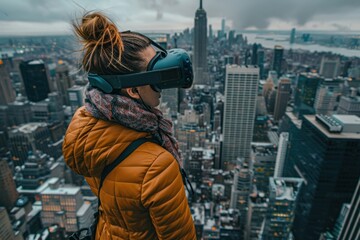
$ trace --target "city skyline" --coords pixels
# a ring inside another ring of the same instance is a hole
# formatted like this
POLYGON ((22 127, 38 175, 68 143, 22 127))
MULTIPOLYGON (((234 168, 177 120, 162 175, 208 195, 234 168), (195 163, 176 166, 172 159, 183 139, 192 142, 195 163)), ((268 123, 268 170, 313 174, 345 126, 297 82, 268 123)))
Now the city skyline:
MULTIPOLYGON (((0 14, 0 24, 2 28, 0 36, 29 35, 56 35, 71 34, 71 20, 81 16, 84 11, 99 10, 109 15, 121 29, 132 29, 140 31, 172 31, 181 30, 193 27, 193 12, 198 6, 198 1, 186 0, 182 1, 174 0, 169 1, 161 0, 144 1, 138 0, 133 2, 117 1, 110 0, 105 3, 100 1, 80 0, 73 1, 69 0, 58 2, 52 2, 36 0, 26 2, 17 0, 9 1, 0 0, 1 7, 0 14)), ((208 15, 208 23, 212 25, 214 29, 221 29, 221 19, 226 19, 226 27, 238 30, 290 30, 294 27, 298 30, 316 30, 339 31, 360 31, 360 23, 355 20, 360 12, 360 2, 348 0, 329 3, 324 0, 313 2, 308 0, 299 2, 300 1, 291 0, 284 3, 279 0, 268 1, 260 0, 253 1, 245 0, 241 1, 229 0, 226 4, 213 0, 208 0, 203 3, 208 15)))
MULTIPOLYGON (((169 6, 177 6, 177 16, 192 17, 189 27, 169 32, 153 32, 134 29, 132 19, 124 19, 129 28, 119 21, 120 11, 114 15, 118 8, 105 7, 102 1, 66 0, 55 3, 43 0, 28 0, 26 9, 15 0, 0 9, 0 26, 4 27, 3 16, 14 17, 7 7, 17 5, 23 21, 30 30, 21 36, 4 36, 0 36, 0 142, 0 185, 4 190, 0 202, 0 239, 35 240, 43 239, 64 240, 80 229, 90 226, 100 201, 96 196, 101 193, 93 183, 97 177, 116 161, 116 155, 108 152, 115 146, 120 150, 131 141, 131 130, 121 123, 113 129, 108 121, 94 119, 85 124, 80 115, 98 117, 82 105, 90 103, 87 72, 80 69, 81 52, 76 50, 80 47, 71 34, 60 36, 34 36, 35 29, 30 20, 49 19, 48 23, 54 28, 62 19, 71 29, 69 19, 74 15, 71 6, 89 8, 96 5, 123 30, 140 31, 166 49, 181 48, 189 54, 193 66, 194 80, 190 89, 163 89, 158 107, 164 117, 173 123, 173 134, 181 154, 181 173, 187 176, 185 184, 176 194, 187 191, 186 199, 180 201, 191 211, 180 210, 180 215, 191 213, 197 239, 210 240, 250 240, 317 239, 321 240, 348 239, 360 235, 359 224, 354 217, 359 212, 360 166, 360 90, 360 32, 343 35, 335 32, 305 31, 295 27, 280 31, 258 30, 237 30, 230 17, 217 17, 236 0, 225 1, 222 8, 212 0, 192 0, 193 8, 188 7, 190 0, 150 0, 146 1, 136 0, 131 4, 107 2, 112 6, 121 6, 126 13, 127 7, 133 7, 129 14, 157 14, 157 21, 166 24, 169 6), (94 144, 92 138, 96 129, 103 131, 94 144), (110 131, 125 128, 126 132, 111 136, 110 131), (213 6, 219 6, 219 13, 213 14, 213 6), (79 146, 80 151, 71 151, 72 146, 79 146), (209 25, 215 17, 218 25, 209 25), (141 4, 147 8, 143 12, 141 4), (95 121, 104 125, 100 127, 95 121)), ((114 209, 106 190, 99 221, 109 223, 110 228, 104 228, 101 232, 112 235, 112 229, 124 229, 129 236, 140 233, 136 228, 107 221, 121 215, 117 210, 129 209, 124 203, 130 201, 141 208, 131 212, 148 210, 147 204, 143 204, 143 197, 129 198, 128 192, 144 197, 149 185, 139 188, 137 183, 122 195, 123 184, 129 185, 134 176, 146 176, 140 182, 146 182, 148 174, 161 175, 152 171, 152 166, 159 166, 157 160, 147 167, 150 157, 135 155, 137 167, 130 167, 128 159, 118 168, 123 172, 114 179, 110 174, 103 186, 114 183, 114 197, 117 203, 114 209)), ((267 8, 267 0, 257 0, 251 4, 246 0, 237 0, 247 9, 254 19, 261 15, 266 20, 269 15, 277 13, 279 5, 267 8)), ((297 20, 309 25, 312 12, 300 19, 296 15, 304 13, 302 9, 283 11, 282 19, 292 13, 297 20)), ((335 9, 342 13, 351 1, 344 1, 335 9)), ((261 27, 262 22, 247 22, 244 15, 244 26, 253 24, 262 29, 273 26, 261 27)), ((156 208, 173 212, 165 205, 161 204, 156 208)), ((332 12, 327 5, 319 14, 332 12)), ((179 63, 179 69, 187 70, 189 66, 179 63)), ((133 43, 123 41, 125 50, 133 43)), ((161 126, 160 118, 155 118, 154 123, 161 126)), ((293 7, 302 5, 289 0, 293 7)), ((152 23, 139 17, 138 22, 152 23)), ((153 112, 143 101, 143 108, 153 112)), ((156 136, 152 130, 144 134, 156 136)), ((151 75, 146 84, 153 84, 151 75)), ((358 4, 352 1, 355 12, 358 4)), ((176 16, 169 24, 177 23, 176 16)), ((120 113, 123 107, 115 104, 120 113)), ((317 4, 324 4, 325 0, 318 0, 317 4)), ((271 0, 274 5, 282 0, 271 0)), ((140 221, 129 220, 140 226, 140 221)), ((281 8, 289 7, 286 1, 281 8)), ((119 92, 113 91, 107 98, 119 92)), ((162 185, 164 180, 155 181, 162 185)), ((154 221, 145 219, 146 224, 154 221)))

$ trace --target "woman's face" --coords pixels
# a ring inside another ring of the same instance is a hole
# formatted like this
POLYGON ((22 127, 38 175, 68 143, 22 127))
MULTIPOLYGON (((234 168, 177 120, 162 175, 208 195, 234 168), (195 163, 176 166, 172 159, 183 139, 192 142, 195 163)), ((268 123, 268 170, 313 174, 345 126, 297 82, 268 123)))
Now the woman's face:
MULTIPOLYGON (((151 85, 146 85, 144 86, 136 87, 137 90, 139 95, 140 95, 145 104, 151 107, 155 107, 159 105, 161 96, 159 92, 154 91, 150 86, 151 85)), ((156 53, 153 47, 151 46, 150 46, 145 49, 145 50, 141 52, 142 55, 145 60, 146 64, 146 66, 155 55, 156 53)))

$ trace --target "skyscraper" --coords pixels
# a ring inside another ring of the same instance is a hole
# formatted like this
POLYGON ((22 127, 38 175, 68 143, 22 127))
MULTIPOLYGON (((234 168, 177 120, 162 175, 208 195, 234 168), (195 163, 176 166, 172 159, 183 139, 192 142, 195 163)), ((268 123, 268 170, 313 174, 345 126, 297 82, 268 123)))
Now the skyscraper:
POLYGON ((251 169, 251 165, 245 162, 244 159, 238 159, 236 167, 234 173, 234 178, 231 193, 230 207, 236 209, 240 210, 240 226, 241 236, 246 237, 247 232, 245 228, 247 220, 248 205, 249 201, 249 196, 252 190, 252 186, 253 176, 251 169))
POLYGON ((284 176, 295 177, 301 177, 304 181, 303 190, 300 194, 294 225, 294 237, 304 240, 318 239, 321 233, 333 228, 343 203, 349 203, 353 194, 360 174, 360 134, 360 118, 352 115, 335 115, 331 116, 319 115, 305 115, 299 130, 290 130, 289 143, 290 141, 289 153, 285 161, 284 172, 284 176))
POLYGON ((339 58, 331 59, 324 56, 325 57, 322 57, 320 65, 320 75, 324 77, 325 78, 335 78, 339 75, 340 65, 340 60, 339 58))
POLYGON ((253 163, 254 181, 256 183, 256 187, 258 191, 264 192, 268 195, 269 185, 269 177, 272 177, 274 173, 276 158, 276 147, 272 144, 264 145, 266 144, 262 144, 256 145, 254 142, 252 145, 252 159, 253 163))
POLYGON ((315 110, 316 114, 321 114, 330 115, 334 113, 336 109, 338 104, 338 100, 341 95, 341 93, 340 84, 344 81, 339 80, 327 79, 325 79, 319 86, 316 93, 314 105, 315 110))
POLYGON ((4 206, 9 212, 14 205, 19 195, 16 189, 16 187, 15 183, 13 179, 13 176, 9 167, 6 161, 7 160, 0 159, 0 188, 2 192, 0 199, 0 206, 4 206))
POLYGON ((73 82, 69 74, 69 68, 67 64, 64 61, 60 60, 59 60, 57 65, 56 68, 56 78, 57 88, 60 93, 62 98, 63 104, 69 105, 69 101, 67 91, 69 88, 73 86, 73 82))
MULTIPOLYGON (((16 166, 22 166, 27 159, 29 155, 29 151, 34 152, 39 150, 52 156, 56 152, 58 155, 58 151, 51 147, 51 139, 49 130, 46 123, 28 123, 14 128, 9 131, 9 138, 10 150, 11 156, 13 161, 16 166)), ((61 145, 57 147, 61 148, 61 145)))
POLYGON ((0 206, 0 239, 15 239, 15 237, 11 223, 7 212, 6 209, 0 206))
POLYGON ((249 208, 247 214, 246 235, 245 240, 258 240, 260 236, 261 229, 265 218, 268 206, 267 196, 262 192, 258 192, 260 193, 251 194, 250 197, 249 208))
POLYGON ((293 44, 295 41, 295 37, 296 29, 294 28, 292 28, 290 38, 290 44, 293 44))
POLYGON ((2 59, 0 59, 0 74, 1 78, 0 85, 0 105, 6 105, 11 102, 15 101, 15 92, 13 88, 12 89, 11 81, 8 70, 7 69, 2 59))
POLYGON ((222 37, 226 36, 225 35, 225 21, 226 21, 224 17, 221 22, 221 27, 222 37))
POLYGON ((294 110, 295 114, 300 118, 305 114, 314 114, 315 112, 314 106, 317 89, 319 85, 323 80, 318 74, 308 73, 301 73, 297 78, 297 84, 295 89, 294 110))
POLYGON ((237 158, 245 158, 247 161, 250 157, 250 150, 253 133, 254 121, 255 117, 257 92, 259 76, 259 69, 256 67, 250 66, 226 65, 225 96, 226 100, 225 101, 223 121, 223 137, 222 162, 222 169, 231 169, 237 158))
POLYGON ((194 66, 195 84, 208 84, 207 69, 208 68, 207 63, 207 18, 206 11, 203 9, 202 0, 200 0, 200 6, 197 10, 195 15, 194 38, 194 66))
POLYGON ((284 162, 286 158, 286 154, 288 143, 289 137, 288 139, 289 135, 287 132, 282 132, 280 135, 278 150, 276 158, 276 162, 274 174, 274 177, 282 177, 283 175, 284 162))
POLYGON ((258 63, 258 44, 256 43, 255 42, 252 46, 251 62, 252 65, 257 65, 258 63))
POLYGON ((278 45, 277 45, 274 47, 273 62, 272 70, 275 70, 277 73, 279 78, 281 76, 282 72, 282 64, 284 48, 282 46, 278 45))
POLYGON ((344 220, 343 228, 342 228, 338 239, 340 240, 355 239, 359 239, 360 235, 360 178, 357 184, 357 186, 350 204, 350 208, 344 220))
POLYGON ((85 203, 83 199, 80 187, 59 187, 58 183, 54 183, 47 188, 41 193, 42 209, 41 215, 43 226, 50 226, 53 224, 57 224, 68 232, 74 232, 83 227, 87 227, 91 225, 93 211, 92 210, 89 203, 85 203))
POLYGON ((269 180, 269 189, 270 193, 269 197, 268 210, 266 215, 265 226, 262 240, 263 239, 266 240, 278 240, 288 239, 294 219, 296 206, 298 197, 301 190, 302 185, 303 181, 301 178, 275 178, 271 177, 269 180))
POLYGON ((36 102, 46 99, 49 93, 53 91, 53 87, 51 83, 48 71, 45 64, 42 60, 31 60, 33 61, 28 61, 20 63, 20 67, 21 73, 24 83, 26 94, 29 100, 29 101, 36 102))
POLYGON ((290 97, 291 87, 291 83, 289 79, 288 79, 282 78, 284 79, 280 79, 279 85, 278 85, 275 103, 274 118, 275 121, 279 121, 283 116, 286 110, 287 104, 290 97))
POLYGON ((355 115, 359 117, 360 117, 360 97, 358 96, 357 95, 357 89, 355 88, 351 88, 351 95, 347 97, 346 96, 342 96, 340 99, 340 100, 337 111, 338 114, 342 114, 355 115))

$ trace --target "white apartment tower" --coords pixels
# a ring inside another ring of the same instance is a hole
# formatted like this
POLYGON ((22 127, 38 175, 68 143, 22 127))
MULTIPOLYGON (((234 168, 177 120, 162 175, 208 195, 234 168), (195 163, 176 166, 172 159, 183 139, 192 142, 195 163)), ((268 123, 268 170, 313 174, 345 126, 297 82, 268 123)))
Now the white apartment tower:
POLYGON ((224 170, 231 170, 236 164, 236 158, 242 158, 248 161, 250 157, 250 150, 253 133, 254 122, 256 107, 256 100, 259 77, 259 68, 252 66, 227 65, 226 68, 225 91, 225 100, 223 120, 223 140, 221 165, 224 170))
POLYGON ((282 177, 283 175, 284 162, 286 157, 286 153, 289 140, 289 133, 285 132, 284 132, 280 134, 280 138, 278 148, 278 152, 277 152, 275 169, 274 173, 274 177, 282 177))

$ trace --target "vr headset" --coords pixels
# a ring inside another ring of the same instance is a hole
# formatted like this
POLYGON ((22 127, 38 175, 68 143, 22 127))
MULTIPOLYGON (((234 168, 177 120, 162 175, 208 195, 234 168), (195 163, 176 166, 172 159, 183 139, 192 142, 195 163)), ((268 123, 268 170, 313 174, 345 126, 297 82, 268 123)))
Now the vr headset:
POLYGON ((150 61, 145 72, 129 73, 117 75, 99 75, 91 73, 88 74, 88 79, 91 86, 99 89, 106 93, 110 93, 117 89, 137 87, 139 86, 150 85, 154 91, 160 92, 162 89, 177 88, 190 88, 193 82, 193 73, 192 64, 188 55, 184 49, 172 49, 168 51, 149 38, 139 33, 134 33, 145 37, 150 41, 152 46, 156 48, 156 54, 150 61))

